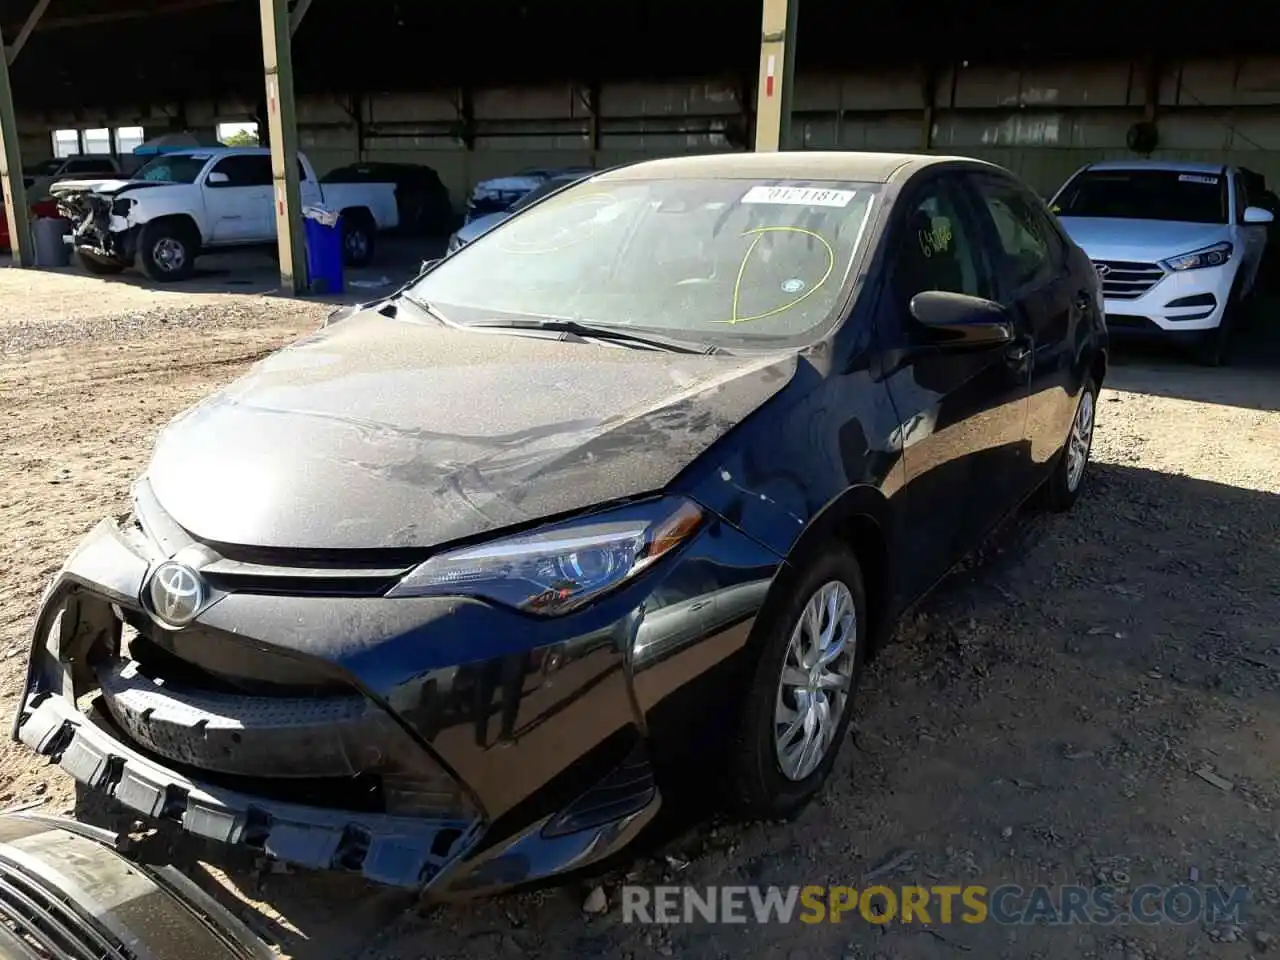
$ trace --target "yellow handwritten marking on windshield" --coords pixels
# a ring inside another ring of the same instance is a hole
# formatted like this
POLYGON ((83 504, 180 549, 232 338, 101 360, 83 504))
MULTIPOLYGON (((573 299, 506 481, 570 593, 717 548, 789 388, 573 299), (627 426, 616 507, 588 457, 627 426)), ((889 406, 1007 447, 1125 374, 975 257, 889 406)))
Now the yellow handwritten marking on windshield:
POLYGON ((818 233, 804 228, 791 226, 765 226, 746 231, 743 236, 756 235, 744 255, 738 271, 733 290, 732 312, 730 320, 712 321, 719 323, 733 324, 754 321, 774 316, 793 308, 819 290, 825 283, 833 271, 835 263, 835 253, 830 243, 818 233), (741 285, 749 262, 753 252, 765 233, 781 232, 798 234, 816 239, 822 244, 827 256, 828 264, 822 277, 808 290, 793 300, 767 312, 745 317, 739 316, 741 285))
MULTIPOLYGON (((553 234, 550 242, 523 242, 500 233, 494 239, 500 242, 505 253, 540 255, 558 252, 591 239, 608 220, 597 223, 594 216, 585 223, 569 228, 561 228, 553 234), (555 239, 569 233, 569 239, 559 242, 555 239)), ((618 202, 615 195, 597 192, 562 200, 557 205, 555 200, 548 201, 549 208, 562 212, 580 206, 596 206, 598 211, 605 209, 607 204, 614 204, 618 202)), ((518 236, 520 225, 518 221, 512 225, 518 236)))

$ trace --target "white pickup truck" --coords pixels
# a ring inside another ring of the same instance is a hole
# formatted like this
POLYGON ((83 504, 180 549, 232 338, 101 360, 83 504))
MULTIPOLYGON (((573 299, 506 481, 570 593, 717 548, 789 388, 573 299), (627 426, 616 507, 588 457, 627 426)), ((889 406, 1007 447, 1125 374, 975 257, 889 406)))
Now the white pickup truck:
MULTIPOLYGON (((71 241, 85 269, 99 275, 117 273, 136 262, 146 275, 157 282, 189 278, 200 252, 236 247, 272 244, 276 239, 276 205, 268 148, 198 148, 160 155, 143 166, 128 180, 67 180, 50 188, 61 212, 73 222, 71 241)), ((378 231, 392 229, 399 223, 394 183, 321 184, 306 156, 299 155, 302 203, 341 211, 345 262, 356 267, 372 260, 378 231)))

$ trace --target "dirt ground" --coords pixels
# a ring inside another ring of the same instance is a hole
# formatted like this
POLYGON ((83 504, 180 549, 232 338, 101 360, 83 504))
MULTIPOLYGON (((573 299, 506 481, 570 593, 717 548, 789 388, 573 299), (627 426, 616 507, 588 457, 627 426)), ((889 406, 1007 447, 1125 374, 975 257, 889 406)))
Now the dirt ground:
MULTIPOLYGON (((693 818, 682 833, 602 878, 469 906, 414 910, 401 895, 330 876, 208 871, 283 952, 306 960, 606 956, 857 958, 1242 958, 1280 949, 1280 353, 1275 335, 1241 349, 1237 365, 1208 371, 1166 354, 1121 353, 1100 404, 1092 470, 1081 503, 1066 517, 1026 511, 924 604, 866 676, 852 734, 824 797, 793 823, 742 825, 693 818), (647 884, 852 884, 885 860, 898 864, 879 878, 891 884, 1125 883, 1246 885, 1252 891, 1241 925, 919 927, 889 924, 646 927, 622 924, 616 890, 626 876, 647 884), (607 911, 584 914, 584 898, 596 882, 610 899, 607 911)), ((329 306, 231 294, 163 294, 82 277, 0 272, 0 710, 15 708, 30 621, 41 590, 78 538, 104 514, 120 509, 160 424, 265 353, 316 325, 329 306)), ((0 805, 44 800, 47 811, 69 810, 74 795, 66 778, 7 741, 0 748, 0 805)), ((1280 309, 1264 317, 1280 331, 1280 309)))

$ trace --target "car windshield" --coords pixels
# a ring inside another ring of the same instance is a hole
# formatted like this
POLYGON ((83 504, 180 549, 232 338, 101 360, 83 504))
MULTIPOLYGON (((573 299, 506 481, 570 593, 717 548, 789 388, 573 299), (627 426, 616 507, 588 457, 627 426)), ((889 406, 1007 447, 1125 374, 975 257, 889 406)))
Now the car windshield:
POLYGON ((1056 201, 1054 212, 1063 217, 1119 218, 1221 224, 1228 223, 1228 201, 1225 175, 1214 173, 1156 170, 1095 170, 1082 173, 1072 180, 1056 201))
POLYGON ((62 167, 65 161, 61 159, 50 159, 35 164, 29 165, 25 168, 25 173, 29 175, 39 177, 56 175, 62 167))
POLYGON ((209 159, 209 155, 201 154, 168 154, 156 157, 140 168, 132 177, 136 180, 181 183, 194 183, 209 159))
POLYGON ((518 200, 509 208, 509 212, 514 213, 519 211, 548 195, 582 178, 576 176, 572 177, 551 179, 526 194, 518 200))
POLYGON ((641 329, 700 342, 758 340, 803 342, 834 318, 879 185, 828 181, 757 182, 733 179, 675 179, 671 180, 593 180, 577 184, 505 221, 431 270, 405 291, 411 299, 429 304, 452 322, 532 318, 641 329))

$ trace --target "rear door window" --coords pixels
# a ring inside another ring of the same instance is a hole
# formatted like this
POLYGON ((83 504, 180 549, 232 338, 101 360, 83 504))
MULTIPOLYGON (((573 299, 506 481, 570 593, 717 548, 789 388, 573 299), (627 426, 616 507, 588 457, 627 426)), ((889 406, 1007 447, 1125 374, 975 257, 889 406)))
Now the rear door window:
POLYGON ((268 155, 234 155, 225 157, 214 166, 211 171, 227 175, 228 181, 223 187, 249 187, 270 185, 272 181, 271 161, 268 155))

